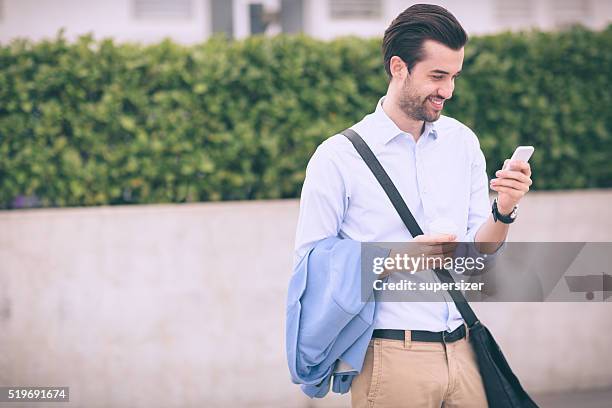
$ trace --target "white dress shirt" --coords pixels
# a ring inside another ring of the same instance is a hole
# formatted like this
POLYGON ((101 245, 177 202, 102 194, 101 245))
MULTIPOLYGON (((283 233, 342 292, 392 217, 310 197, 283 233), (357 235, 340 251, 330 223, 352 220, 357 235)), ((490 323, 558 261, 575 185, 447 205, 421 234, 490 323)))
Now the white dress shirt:
MULTIPOLYGON (((429 224, 440 219, 450 220, 456 225, 458 241, 473 242, 478 229, 487 219, 491 210, 489 199, 485 159, 476 136, 467 126, 452 118, 441 116, 437 121, 425 124, 424 131, 416 143, 412 135, 400 130, 382 109, 383 96, 379 101, 375 110, 352 127, 367 143, 391 178, 419 224, 427 234, 429 224)), ((413 239, 381 187, 352 144, 345 136, 338 134, 327 139, 319 146, 309 161, 301 195, 299 220, 297 228, 294 260, 296 264, 319 240, 332 236, 364 242, 407 242, 413 239)), ((381 302, 377 305, 374 328, 438 331, 452 331, 464 322, 447 292, 440 292, 440 302, 381 302)), ((404 271, 389 275, 389 282, 405 279, 404 271)))

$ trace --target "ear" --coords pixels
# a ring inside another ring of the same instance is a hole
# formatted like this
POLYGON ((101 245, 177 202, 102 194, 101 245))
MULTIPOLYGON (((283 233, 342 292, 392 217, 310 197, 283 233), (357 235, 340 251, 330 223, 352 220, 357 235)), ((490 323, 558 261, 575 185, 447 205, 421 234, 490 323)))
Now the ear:
POLYGON ((404 61, 400 57, 396 56, 392 56, 390 60, 390 64, 389 68, 393 79, 398 79, 403 81, 408 73, 406 65, 404 61))

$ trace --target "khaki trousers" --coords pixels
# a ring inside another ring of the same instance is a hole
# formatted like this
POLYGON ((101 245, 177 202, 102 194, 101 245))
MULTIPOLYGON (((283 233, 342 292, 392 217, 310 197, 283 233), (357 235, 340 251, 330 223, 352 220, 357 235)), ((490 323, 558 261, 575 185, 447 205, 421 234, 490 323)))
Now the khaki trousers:
POLYGON ((477 408, 488 407, 486 397, 475 354, 469 341, 465 338, 452 343, 416 342, 410 341, 410 331, 406 331, 406 340, 372 339, 368 347, 362 372, 352 381, 351 392, 352 408, 372 408, 376 407, 393 408, 413 407, 420 408, 477 408))

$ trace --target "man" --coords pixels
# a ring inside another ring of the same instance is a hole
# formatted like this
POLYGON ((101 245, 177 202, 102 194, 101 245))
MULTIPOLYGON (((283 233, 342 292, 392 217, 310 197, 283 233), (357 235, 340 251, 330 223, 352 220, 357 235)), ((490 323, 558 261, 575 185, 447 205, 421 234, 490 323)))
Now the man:
MULTIPOLYGON (((419 224, 424 227, 426 233, 417 240, 431 245, 457 241, 474 242, 481 253, 494 254, 505 240, 519 202, 529 189, 531 172, 526 162, 512 162, 507 169, 497 171, 489 187, 498 193, 492 207, 489 202, 485 161, 476 136, 468 127, 453 119, 441 115, 444 105, 452 96, 456 79, 461 72, 467 35, 455 17, 441 6, 417 4, 407 9, 394 20, 385 32, 382 47, 385 68, 389 79, 387 94, 379 100, 374 112, 352 127, 367 143, 392 179, 419 224), (427 233, 440 218, 455 225, 452 233, 427 233)), ((353 381, 351 386, 352 406, 359 407, 487 407, 486 397, 474 353, 467 339, 463 320, 448 294, 441 294, 441 302, 381 302, 376 304, 373 333, 360 374, 353 381)), ((302 192, 294 261, 298 262, 320 241, 332 236, 360 242, 405 242, 414 240, 379 185, 348 139, 336 134, 321 144, 310 160, 302 192)), ((402 279, 402 271, 388 275, 389 282, 402 279)))

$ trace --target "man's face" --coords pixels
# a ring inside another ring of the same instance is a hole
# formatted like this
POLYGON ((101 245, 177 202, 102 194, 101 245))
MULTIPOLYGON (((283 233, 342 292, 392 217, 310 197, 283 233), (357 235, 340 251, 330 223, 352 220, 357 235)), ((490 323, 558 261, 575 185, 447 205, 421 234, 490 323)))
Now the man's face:
POLYGON ((405 76, 399 95, 399 107, 405 114, 414 120, 432 122, 439 119, 445 100, 451 98, 454 88, 454 81, 461 71, 464 57, 464 49, 454 50, 432 40, 426 40, 423 44, 424 58, 413 67, 411 72, 405 76))

